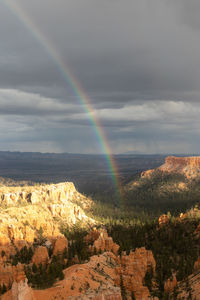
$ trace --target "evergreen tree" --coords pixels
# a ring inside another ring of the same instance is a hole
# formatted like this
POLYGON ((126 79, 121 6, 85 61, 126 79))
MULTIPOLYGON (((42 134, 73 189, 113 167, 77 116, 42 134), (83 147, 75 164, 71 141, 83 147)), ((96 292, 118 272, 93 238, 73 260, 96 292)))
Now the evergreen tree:
POLYGON ((136 300, 133 290, 131 294, 131 299, 134 300, 136 300))
POLYGON ((122 300, 127 300, 125 288, 123 282, 123 278, 121 274, 120 277, 120 284, 121 292, 122 300))

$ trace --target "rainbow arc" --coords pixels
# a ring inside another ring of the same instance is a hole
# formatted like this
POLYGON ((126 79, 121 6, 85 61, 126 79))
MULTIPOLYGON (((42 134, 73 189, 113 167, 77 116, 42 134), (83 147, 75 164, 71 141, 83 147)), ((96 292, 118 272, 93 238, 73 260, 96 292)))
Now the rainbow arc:
POLYGON ((94 112, 90 99, 81 86, 79 82, 73 75, 66 63, 59 54, 59 52, 56 48, 47 38, 41 31, 24 9, 20 6, 15 1, 11 0, 4 0, 4 3, 12 12, 24 25, 31 33, 38 42, 44 47, 46 51, 52 59, 65 80, 66 84, 71 88, 74 94, 77 98, 88 118, 93 129, 99 145, 106 158, 107 164, 110 171, 117 195, 119 202, 121 199, 121 190, 119 178, 119 174, 117 166, 115 161, 112 155, 111 150, 104 131, 97 117, 93 112, 94 112))

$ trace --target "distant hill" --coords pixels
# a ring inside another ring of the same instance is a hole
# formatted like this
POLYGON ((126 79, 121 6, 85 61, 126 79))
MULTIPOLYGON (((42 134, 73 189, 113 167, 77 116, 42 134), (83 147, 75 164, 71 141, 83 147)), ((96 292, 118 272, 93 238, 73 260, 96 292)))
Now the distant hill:
MULTIPOLYGON (((36 182, 56 183, 64 181, 69 181, 74 182, 75 185, 80 192, 94 197, 102 201, 112 201, 115 197, 115 186, 113 183, 113 177, 111 171, 108 166, 107 160, 104 155, 97 155, 77 154, 63 153, 59 154, 53 153, 25 152, 18 152, 0 151, 0 176, 18 181, 22 181, 26 180, 36 182)), ((159 155, 115 155, 114 158, 118 167, 119 172, 115 175, 119 177, 120 181, 124 184, 128 183, 133 177, 145 170, 157 167, 164 162, 165 156, 159 155)))
POLYGON ((149 210, 158 210, 167 212, 168 211, 180 212, 187 208, 190 208, 193 204, 199 203, 200 195, 200 157, 173 157, 171 156, 166 158, 164 164, 154 169, 147 170, 141 173, 138 177, 133 179, 126 187, 124 196, 126 205, 135 206, 149 210))
POLYGON ((29 185, 33 185, 34 183, 35 182, 28 181, 22 180, 24 181, 18 181, 8 178, 0 177, 0 186, 20 186, 29 185))
POLYGON ((150 170, 148 170, 142 173, 142 176, 145 177, 150 176, 157 171, 166 172, 170 174, 175 174, 175 173, 184 175, 185 176, 189 179, 195 178, 199 176, 200 174, 200 156, 186 157, 181 157, 169 156, 165 158, 165 163, 156 169, 150 170))

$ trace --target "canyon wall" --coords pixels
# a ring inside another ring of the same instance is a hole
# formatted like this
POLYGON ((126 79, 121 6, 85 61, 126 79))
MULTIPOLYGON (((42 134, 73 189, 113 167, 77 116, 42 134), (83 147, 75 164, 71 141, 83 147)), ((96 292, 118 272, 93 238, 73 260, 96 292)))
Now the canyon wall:
POLYGON ((165 158, 165 163, 159 167, 155 169, 142 172, 141 177, 148 177, 152 175, 155 171, 158 171, 170 173, 177 173, 185 175, 188 179, 195 177, 199 175, 200 175, 200 157, 181 157, 169 156, 165 158))

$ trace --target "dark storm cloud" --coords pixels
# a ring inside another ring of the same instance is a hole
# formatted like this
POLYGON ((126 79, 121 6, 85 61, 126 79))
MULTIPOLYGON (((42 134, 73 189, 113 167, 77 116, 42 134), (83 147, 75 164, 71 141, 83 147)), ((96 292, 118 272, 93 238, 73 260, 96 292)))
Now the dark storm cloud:
MULTIPOLYGON (((64 60, 69 64, 75 75, 81 82, 86 89, 88 93, 95 91, 108 93, 113 92, 129 91, 133 93, 147 91, 150 97, 159 97, 167 92, 198 89, 198 78, 200 74, 200 68, 199 55, 200 45, 194 32, 182 26, 182 20, 178 20, 180 13, 175 5, 162 1, 123 1, 93 1, 89 0, 79 1, 58 1, 55 5, 55 1, 45 1, 17 1, 37 26, 39 31, 53 44, 64 60)), ((11 20, 8 26, 1 26, 5 30, 2 34, 7 43, 10 52, 14 52, 15 56, 8 69, 4 66, 0 78, 4 85, 10 80, 10 85, 31 86, 36 90, 39 85, 46 86, 55 85, 55 90, 66 85, 54 63, 45 51, 33 37, 31 31, 16 19, 12 20, 17 17, 11 13, 7 12, 7 19, 11 20)), ((117 102, 117 98, 108 97, 108 101, 117 102)), ((2 25, 8 22, 5 17, 1 19, 2 25)))
POLYGON ((5 148, 26 150, 30 149, 54 151, 88 152, 99 151, 90 121, 73 90, 60 71, 55 60, 50 54, 54 50, 78 80, 89 97, 93 108, 92 116, 99 119, 105 129, 112 147, 117 152, 135 150, 158 152, 169 151, 178 151, 184 148, 198 149, 199 136, 200 90, 199 86, 200 70, 200 42, 199 38, 200 24, 199 18, 200 8, 198 1, 136 0, 115 1, 101 0, 70 0, 66 1, 40 0, 11 0, 7 3, 16 3, 22 10, 21 16, 3 0, 0 5, 0 123, 2 130, 0 136, 5 148), (44 36, 48 43, 44 42, 44 36))

